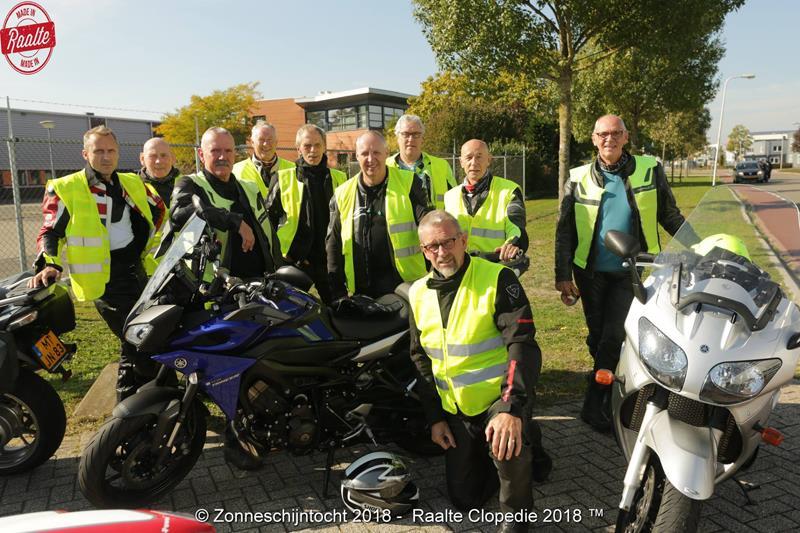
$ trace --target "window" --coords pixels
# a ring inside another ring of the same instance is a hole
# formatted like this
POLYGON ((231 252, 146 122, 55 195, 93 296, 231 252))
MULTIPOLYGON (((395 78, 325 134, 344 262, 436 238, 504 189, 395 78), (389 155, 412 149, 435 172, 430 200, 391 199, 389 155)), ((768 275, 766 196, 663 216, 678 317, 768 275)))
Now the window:
POLYGON ((393 118, 401 116, 404 112, 402 109, 389 107, 383 107, 383 115, 384 125, 389 124, 393 118))
POLYGON ((357 129, 357 124, 356 107, 346 107, 339 109, 333 109, 328 111, 328 119, 331 131, 344 131, 357 129))
POLYGON ((777 152, 781 152, 782 150, 782 146, 780 145, 776 145, 773 147, 773 151, 777 152))
POLYGON ((307 123, 315 124, 327 132, 328 126, 326 119, 326 111, 314 111, 312 112, 306 112, 306 119, 307 123))
POLYGON ((256 115, 252 117, 251 116, 252 124, 254 125, 260 121, 262 121, 266 122, 266 116, 264 115, 256 115))
POLYGON ((359 129, 368 129, 368 109, 366 105, 357 106, 357 119, 358 117, 357 124, 359 129))
POLYGON ((369 128, 383 128, 383 123, 382 110, 381 106, 375 105, 369 105, 369 128))

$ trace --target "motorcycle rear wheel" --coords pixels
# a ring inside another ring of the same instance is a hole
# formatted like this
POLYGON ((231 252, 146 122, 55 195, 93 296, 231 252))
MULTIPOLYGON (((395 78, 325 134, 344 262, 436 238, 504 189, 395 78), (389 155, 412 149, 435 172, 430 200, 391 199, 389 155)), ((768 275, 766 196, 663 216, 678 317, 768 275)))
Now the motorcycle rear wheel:
POLYGON ((156 415, 145 415, 129 418, 113 418, 101 428, 83 452, 79 467, 79 486, 86 499, 99 508, 136 508, 145 506, 160 499, 180 483, 193 467, 202 452, 206 436, 206 425, 205 412, 199 404, 194 402, 176 438, 173 449, 160 468, 155 467, 157 452, 152 446, 157 420, 156 415))
POLYGON ((672 485, 666 477, 657 457, 653 455, 648 465, 640 487, 635 496, 629 513, 622 524, 618 524, 617 531, 628 533, 692 533, 697 531, 700 519, 702 502, 686 497, 672 485))
POLYGON ((29 471, 47 461, 58 449, 64 437, 66 425, 66 417, 63 404, 58 394, 47 381, 33 371, 22 368, 12 390, 0 396, 0 442, 4 442, 0 450, 0 475, 8 475, 29 471))

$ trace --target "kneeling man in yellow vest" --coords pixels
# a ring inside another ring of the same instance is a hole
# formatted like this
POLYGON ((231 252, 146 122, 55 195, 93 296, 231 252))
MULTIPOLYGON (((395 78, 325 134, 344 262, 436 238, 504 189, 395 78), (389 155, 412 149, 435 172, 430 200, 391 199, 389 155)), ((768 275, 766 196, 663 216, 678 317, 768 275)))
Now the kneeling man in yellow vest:
POLYGON ((465 143, 461 149, 460 163, 466 175, 464 182, 446 193, 444 201, 446 211, 456 217, 462 229, 468 236, 468 252, 494 253, 499 252, 501 261, 505 261, 527 251, 528 243, 525 206, 521 191, 518 185, 510 180, 491 175, 490 168, 492 158, 485 141, 474 139, 465 143))
POLYGON ((329 224, 329 206, 334 190, 348 179, 344 172, 328 167, 325 131, 313 124, 306 124, 299 129, 296 135, 296 144, 299 155, 295 168, 281 170, 270 182, 267 203, 270 221, 276 229, 280 243, 281 253, 287 262, 295 265, 310 276, 322 301, 327 304, 332 303, 325 248, 325 238, 329 224))
POLYGON ((29 282, 29 286, 38 286, 60 278, 64 266, 68 267, 73 293, 78 301, 92 301, 111 331, 120 339, 121 348, 117 387, 118 401, 134 393, 136 389, 154 376, 154 364, 146 357, 139 357, 134 347, 125 341, 123 329, 125 319, 144 288, 146 281, 143 259, 164 219, 165 207, 159 196, 145 186, 137 174, 117 172, 119 157, 119 144, 113 131, 103 125, 85 132, 82 155, 87 164, 84 170, 47 182, 43 207, 44 223, 39 233, 38 246, 40 253, 35 264, 37 273, 29 282), (60 256, 65 244, 66 264, 62 266, 60 256))
POLYGON ((410 172, 386 166, 388 151, 385 139, 377 131, 370 131, 361 135, 356 142, 356 154, 361 172, 335 189, 330 205, 330 225, 326 239, 327 262, 333 300, 343 298, 350 294, 362 294, 374 298, 393 293, 396 287, 405 281, 413 281, 427 274, 425 259, 419 247, 417 224, 427 210, 427 200, 419 180, 410 172))
MULTIPOLYGON (((409 297, 411 307, 410 324, 411 357, 419 374, 419 391, 431 429, 431 439, 445 450, 446 475, 449 497, 456 508, 466 510, 482 507, 499 487, 500 508, 505 514, 533 509, 532 480, 545 481, 553 464, 542 446, 540 428, 532 418, 534 387, 541 368, 541 352, 536 341, 531 308, 523 289, 513 271, 498 264, 467 255, 468 239, 453 216, 444 211, 437 210, 427 214, 418 226, 421 247, 432 266, 430 274, 412 284, 409 297)), ((504 524, 504 530, 527 530, 527 523, 504 524)))

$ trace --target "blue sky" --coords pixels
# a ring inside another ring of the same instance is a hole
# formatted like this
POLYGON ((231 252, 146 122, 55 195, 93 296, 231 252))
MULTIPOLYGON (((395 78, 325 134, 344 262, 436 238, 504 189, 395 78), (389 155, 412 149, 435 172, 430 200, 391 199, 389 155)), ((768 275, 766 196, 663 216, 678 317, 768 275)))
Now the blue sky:
MULTIPOLYGON (((413 20, 410 1, 321 0, 260 2, 197 0, 192 1, 38 0, 56 23, 57 45, 49 64, 35 76, 22 76, 0 62, 0 95, 11 96, 14 107, 80 112, 91 110, 110 115, 158 118, 153 114, 91 109, 89 105, 169 112, 187 103, 191 94, 206 94, 241 82, 260 81, 260 90, 266 98, 312 96, 321 90, 337 91, 367 86, 417 94, 421 82, 437 71, 435 60, 418 24, 413 20), (73 103, 77 107, 54 107, 36 102, 25 102, 21 99, 73 103)), ((754 72, 756 80, 734 80, 728 86, 723 135, 740 122, 754 131, 773 129, 794 129, 800 118, 800 71, 794 56, 795 42, 791 40, 800 27, 800 2, 789 0, 750 0, 740 11, 728 17, 724 33, 727 52, 720 65, 720 77, 754 72)), ((708 136, 715 137, 720 104, 719 97, 710 106, 714 121, 708 136)), ((16 1, 0 0, 0 16, 4 17, 16 1)))

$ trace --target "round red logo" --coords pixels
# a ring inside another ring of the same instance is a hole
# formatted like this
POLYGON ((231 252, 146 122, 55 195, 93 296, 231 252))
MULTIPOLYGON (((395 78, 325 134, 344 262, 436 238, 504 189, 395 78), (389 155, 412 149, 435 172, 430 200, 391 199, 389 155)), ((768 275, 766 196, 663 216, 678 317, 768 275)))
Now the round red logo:
POLYGON ((55 26, 47 13, 40 5, 33 2, 26 1, 18 4, 11 9, 6 18, 0 31, 0 41, 2 52, 13 69, 22 74, 29 75, 40 71, 48 62, 56 45, 55 26))

